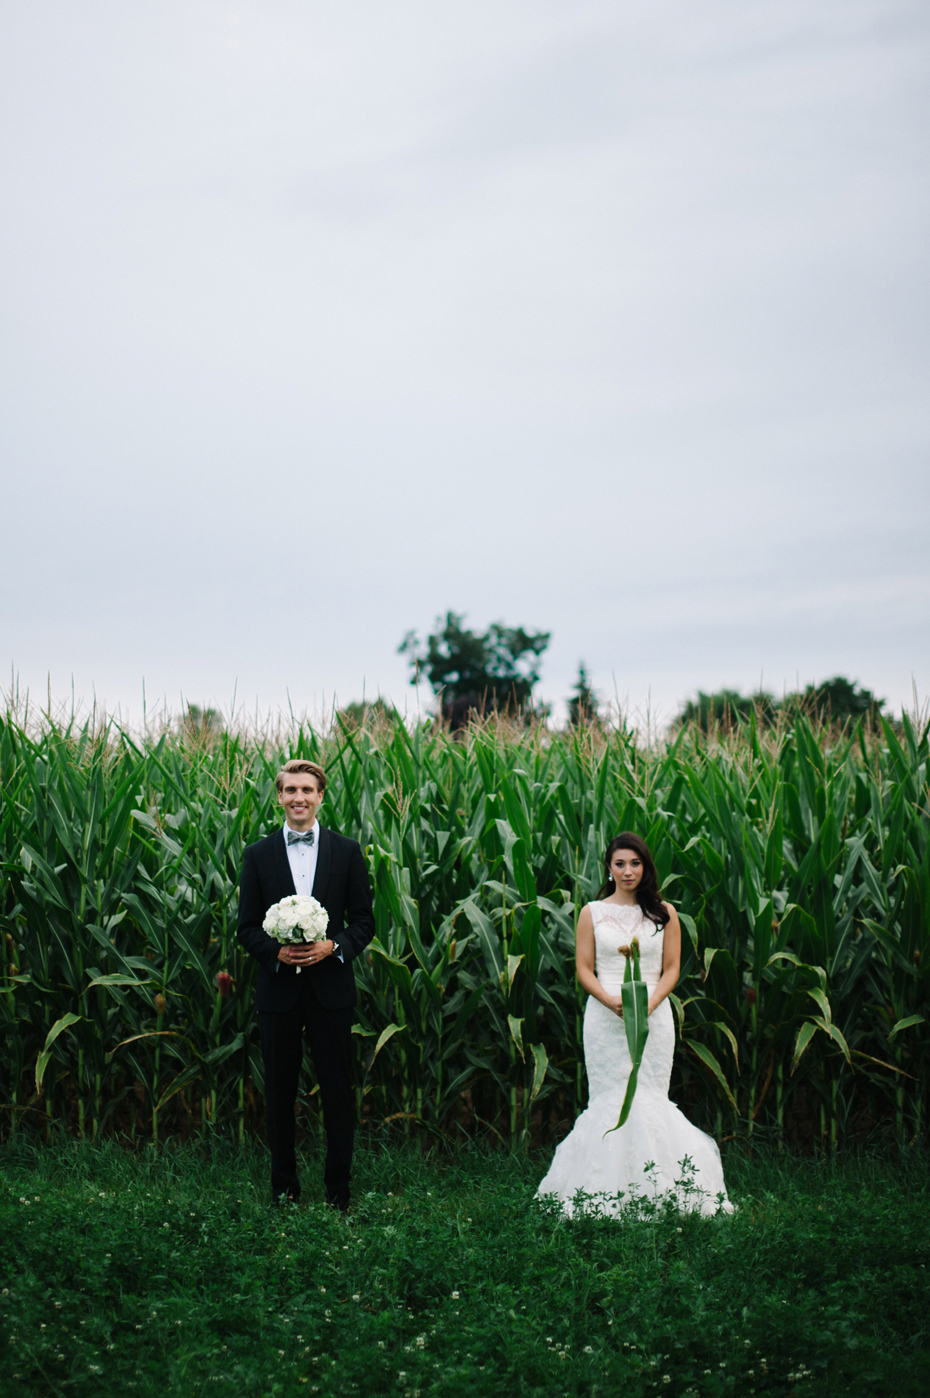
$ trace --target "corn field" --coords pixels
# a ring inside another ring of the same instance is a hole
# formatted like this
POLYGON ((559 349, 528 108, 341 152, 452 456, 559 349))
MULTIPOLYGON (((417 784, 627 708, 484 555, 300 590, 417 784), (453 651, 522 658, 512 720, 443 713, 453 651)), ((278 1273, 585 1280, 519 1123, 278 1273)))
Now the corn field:
MULTIPOLYGON (((666 743, 644 747, 627 731, 518 729, 489 723, 456 740, 430 727, 385 723, 322 734, 297 728, 286 743, 255 735, 172 730, 144 738, 89 723, 31 725, 9 713, 0 719, 3 1130, 62 1131, 89 1138, 113 1133, 139 1141, 218 1131, 239 1139, 261 1127, 262 1070, 253 1002, 253 967, 236 940, 237 880, 243 846, 280 824, 273 780, 281 759, 298 754, 322 763, 330 779, 321 821, 361 840, 375 890, 376 939, 356 967, 360 998, 355 1028, 359 1114, 372 1130, 397 1129, 454 1142, 479 1131, 514 1146, 552 1138, 585 1105, 580 992, 574 977, 574 919, 602 882, 601 853, 614 832, 632 827, 651 844, 666 897, 679 908, 683 929, 682 975, 673 1000, 680 1038, 671 1093, 693 1120, 720 1139, 762 1140, 824 1150, 876 1134, 904 1145, 924 1134, 929 1053, 930 869, 927 724, 910 721, 847 733, 813 728, 804 717, 762 735, 752 722, 727 735, 684 729, 666 743)), ((309 1071, 300 1110, 312 1125, 317 1093, 309 1071)))

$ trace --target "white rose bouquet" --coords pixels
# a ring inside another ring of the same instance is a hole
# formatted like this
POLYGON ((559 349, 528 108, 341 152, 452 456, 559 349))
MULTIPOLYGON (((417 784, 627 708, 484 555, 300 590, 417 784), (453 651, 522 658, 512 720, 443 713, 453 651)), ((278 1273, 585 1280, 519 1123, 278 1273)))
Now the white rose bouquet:
MULTIPOLYGON (((325 939, 329 920, 328 911, 313 897, 295 894, 283 898, 269 908, 263 922, 263 930, 282 944, 316 943, 325 939)), ((297 975, 302 969, 297 966, 297 975)))

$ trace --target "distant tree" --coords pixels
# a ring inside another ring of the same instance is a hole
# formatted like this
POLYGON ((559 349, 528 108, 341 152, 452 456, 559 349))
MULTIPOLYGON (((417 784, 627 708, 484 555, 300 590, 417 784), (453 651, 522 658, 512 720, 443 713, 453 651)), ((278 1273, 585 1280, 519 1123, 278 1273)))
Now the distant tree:
POLYGON ((694 724, 706 732, 717 726, 728 731, 743 721, 747 721, 754 710, 758 719, 766 726, 774 722, 777 706, 772 696, 764 691, 748 696, 741 695, 738 691, 725 689, 712 693, 698 692, 696 700, 687 700, 676 721, 679 725, 694 724))
POLYGON ((876 698, 871 691, 842 676, 838 676, 818 684, 808 684, 802 695, 793 695, 788 698, 797 703, 808 712, 813 714, 822 721, 835 721, 856 720, 863 716, 872 721, 876 720, 886 701, 876 698))
POLYGON ((435 631, 422 644, 415 631, 408 632, 398 651, 406 655, 413 670, 411 684, 424 674, 435 694, 441 694, 442 715, 454 730, 463 727, 474 713, 482 717, 490 712, 520 714, 531 706, 533 686, 538 682, 540 659, 550 640, 550 632, 534 632, 493 623, 484 634, 464 628, 464 615, 448 611, 444 620, 437 618, 435 631))
POLYGON ((186 712, 181 721, 183 727, 189 734, 200 737, 213 736, 220 732, 222 727, 222 721, 221 716, 215 708, 205 707, 188 703, 186 712))
POLYGON ((774 723, 779 713, 803 712, 822 722, 856 720, 863 716, 874 722, 886 701, 876 699, 872 692, 840 675, 819 684, 809 684, 802 693, 789 693, 782 701, 776 701, 771 694, 761 691, 748 696, 726 689, 710 694, 699 691, 697 699, 688 701, 683 707, 676 721, 679 725, 693 723, 706 732, 715 726, 728 730, 747 720, 754 710, 758 722, 768 726, 774 723))
POLYGON ((576 727, 598 721, 599 713, 599 701, 596 693, 590 686, 585 664, 581 662, 578 669, 578 676, 573 693, 568 702, 569 714, 569 725, 576 727))
POLYGON ((355 701, 337 710, 336 717, 345 730, 354 731, 373 722, 380 723, 393 723, 395 715, 393 710, 379 697, 372 701, 355 701))

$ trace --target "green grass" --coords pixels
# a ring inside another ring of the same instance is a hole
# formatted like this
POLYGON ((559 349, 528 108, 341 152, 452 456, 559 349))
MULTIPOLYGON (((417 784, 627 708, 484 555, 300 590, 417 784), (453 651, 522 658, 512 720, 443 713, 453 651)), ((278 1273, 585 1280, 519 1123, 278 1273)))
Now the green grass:
MULTIPOLYGON (((568 1224, 532 1198, 546 1161, 471 1148, 457 1156, 427 1159, 415 1149, 363 1147, 357 1158, 354 1217, 349 1225, 314 1199, 283 1217, 267 1206, 266 1156, 260 1150, 186 1148, 134 1157, 112 1146, 35 1145, 13 1140, 0 1154, 0 1391, 9 1398, 43 1395, 264 1395, 281 1394, 670 1395, 923 1393, 930 1366, 930 1171, 922 1155, 896 1162, 848 1155, 833 1161, 728 1155, 727 1180, 739 1210, 732 1218, 702 1219, 648 1206, 621 1223, 585 1216, 568 1224)), ((319 1160, 305 1161, 305 1188, 319 1179, 319 1160)))

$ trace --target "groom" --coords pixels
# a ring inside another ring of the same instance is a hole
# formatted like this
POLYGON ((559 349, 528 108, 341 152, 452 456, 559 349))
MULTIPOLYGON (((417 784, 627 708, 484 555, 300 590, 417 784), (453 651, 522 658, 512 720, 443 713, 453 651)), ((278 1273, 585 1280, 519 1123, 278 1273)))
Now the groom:
POLYGON ((256 999, 265 1076, 266 1128, 271 1157, 273 1203, 297 1202, 300 1192, 295 1153, 295 1107, 305 1034, 318 1078, 327 1146, 324 1179, 327 1201, 344 1213, 348 1207, 354 1131, 354 1110, 351 1087, 351 1027, 356 995, 351 961, 369 945, 375 930, 368 872, 358 843, 320 826, 316 820, 327 782, 321 766, 297 758, 286 763, 276 778, 278 801, 284 812, 284 827, 245 849, 240 886, 238 937, 244 947, 259 963, 256 999), (295 894, 313 896, 329 913, 327 940, 307 945, 282 945, 262 930, 265 912, 281 898, 295 894))

